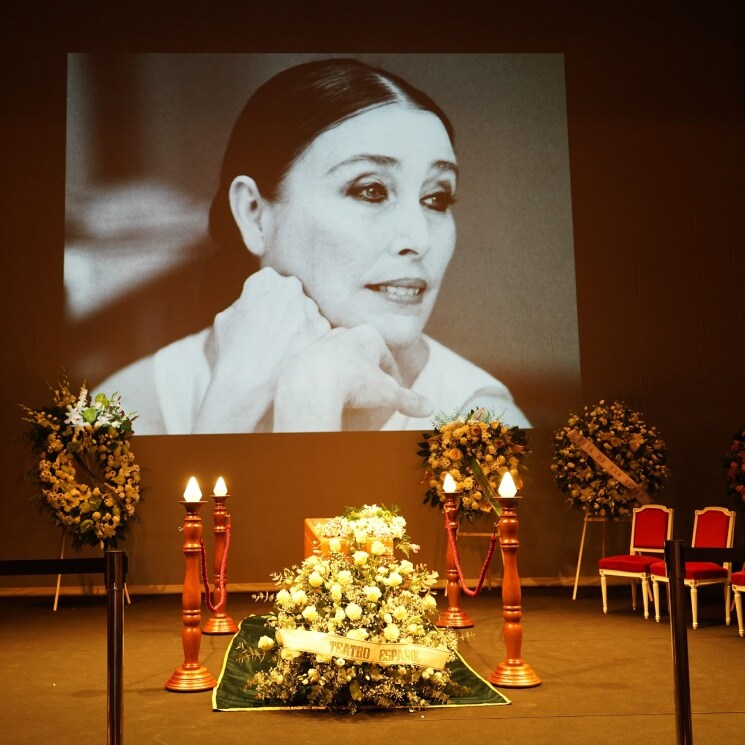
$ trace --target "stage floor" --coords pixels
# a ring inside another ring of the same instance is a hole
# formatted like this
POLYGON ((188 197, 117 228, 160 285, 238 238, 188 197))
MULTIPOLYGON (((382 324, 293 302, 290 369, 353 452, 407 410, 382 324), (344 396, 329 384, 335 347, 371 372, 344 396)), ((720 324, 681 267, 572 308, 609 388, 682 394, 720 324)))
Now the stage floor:
MULTIPOLYGON (((254 743, 343 743, 350 745, 399 741, 412 744, 507 742, 555 745, 669 745, 676 742, 670 631, 666 614, 659 625, 631 608, 628 586, 610 587, 608 615, 603 615, 599 587, 580 587, 577 601, 571 599, 572 588, 527 588, 523 590, 524 630, 523 657, 544 681, 537 689, 502 689, 512 702, 511 706, 358 713, 354 716, 321 712, 212 712, 211 693, 166 693, 164 683, 184 658, 181 643, 181 599, 179 595, 134 596, 124 612, 124 742, 130 745, 187 745, 208 742, 223 745, 254 743)), ((7 745, 87 745, 106 742, 106 598, 66 596, 53 613, 51 597, 0 598, 3 673, 0 684, 1 741, 7 745)), ((725 626, 720 588, 705 588, 700 593, 700 629, 688 633, 694 742, 698 745, 740 742, 745 727, 745 639, 739 638, 734 613, 731 627, 725 626)), ((486 678, 504 655, 499 589, 461 603, 476 625, 462 634, 461 653, 472 668, 486 678)), ((217 677, 230 636, 203 636, 200 659, 217 677)), ((268 611, 268 605, 254 602, 250 594, 232 594, 228 610, 234 619, 268 611)))

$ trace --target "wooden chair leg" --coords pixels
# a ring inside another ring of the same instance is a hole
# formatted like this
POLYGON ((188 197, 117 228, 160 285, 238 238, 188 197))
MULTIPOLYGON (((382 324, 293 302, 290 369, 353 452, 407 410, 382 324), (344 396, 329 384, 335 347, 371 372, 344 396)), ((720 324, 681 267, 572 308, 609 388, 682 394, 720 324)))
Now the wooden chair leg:
POLYGON ((745 628, 743 618, 742 598, 740 591, 735 591, 734 596, 735 606, 738 623, 738 628, 740 637, 745 637, 745 628))
POLYGON ((636 584, 636 580, 632 578, 631 583, 632 608, 635 612, 637 606, 636 597, 637 593, 636 592, 637 589, 636 584))
POLYGON ((607 606, 607 579, 605 575, 601 573, 600 577, 602 597, 603 611, 606 615, 608 611, 607 606))
POLYGON ((731 622, 730 590, 731 590, 729 582, 726 582, 724 587, 725 603, 725 615, 726 625, 729 626, 731 622))

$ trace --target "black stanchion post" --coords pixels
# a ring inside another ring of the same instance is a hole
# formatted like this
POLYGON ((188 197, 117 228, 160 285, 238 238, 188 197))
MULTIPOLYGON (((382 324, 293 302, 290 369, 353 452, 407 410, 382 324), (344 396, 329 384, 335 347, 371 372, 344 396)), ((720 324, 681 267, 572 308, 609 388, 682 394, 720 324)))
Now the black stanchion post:
POLYGON ((667 540, 665 544, 665 559, 668 578, 670 609, 676 719, 676 745, 693 745, 687 634, 685 612, 685 565, 683 555, 683 542, 679 540, 667 540))
POLYGON ((124 551, 106 550, 105 555, 105 575, 107 595, 107 745, 122 745, 123 683, 123 593, 125 581, 124 551))

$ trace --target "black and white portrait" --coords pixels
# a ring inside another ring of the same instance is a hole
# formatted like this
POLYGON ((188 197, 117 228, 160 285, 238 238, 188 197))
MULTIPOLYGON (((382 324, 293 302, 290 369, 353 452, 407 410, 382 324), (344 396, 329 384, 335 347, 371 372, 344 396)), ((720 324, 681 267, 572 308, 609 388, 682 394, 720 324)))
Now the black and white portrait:
POLYGON ((93 389, 121 393, 126 408, 138 412, 137 434, 225 433, 429 429, 436 413, 456 414, 483 406, 511 426, 549 426, 565 416, 565 403, 580 384, 563 66, 561 55, 155 55, 69 56, 65 274, 67 321, 71 339, 89 339, 75 359, 93 389))

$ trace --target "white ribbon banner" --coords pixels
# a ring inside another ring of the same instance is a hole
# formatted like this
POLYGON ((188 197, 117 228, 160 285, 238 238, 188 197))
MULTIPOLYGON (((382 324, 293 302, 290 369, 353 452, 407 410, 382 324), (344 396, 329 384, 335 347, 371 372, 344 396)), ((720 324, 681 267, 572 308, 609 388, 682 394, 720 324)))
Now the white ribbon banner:
POLYGON ((415 644, 380 643, 355 640, 326 633, 301 629, 277 629, 277 640, 286 648, 293 651, 306 652, 343 658, 356 661, 385 664, 404 664, 441 669, 445 667, 449 655, 448 651, 415 644))
POLYGON ((650 496, 635 481, 604 454, 597 447, 592 441, 585 437, 576 430, 572 430, 567 433, 568 438, 595 461, 602 468, 610 475, 630 491, 634 493, 634 497, 642 504, 648 504, 652 501, 650 496))

